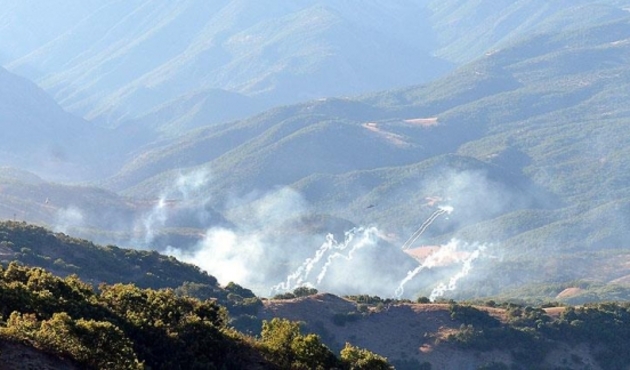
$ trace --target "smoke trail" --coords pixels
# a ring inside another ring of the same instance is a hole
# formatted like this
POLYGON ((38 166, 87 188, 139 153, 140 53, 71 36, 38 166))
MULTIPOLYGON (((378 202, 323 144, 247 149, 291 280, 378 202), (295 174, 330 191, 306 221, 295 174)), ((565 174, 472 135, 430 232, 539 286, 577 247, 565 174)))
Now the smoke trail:
POLYGON ((314 257, 306 259, 303 263, 294 273, 290 274, 284 282, 272 287, 272 291, 289 291, 301 286, 307 285, 314 286, 306 281, 314 268, 326 254, 333 250, 339 251, 328 257, 317 279, 316 285, 319 285, 325 276, 329 266, 335 258, 343 257, 347 260, 351 260, 356 250, 360 249, 369 244, 366 240, 371 240, 371 235, 377 233, 376 228, 367 228, 359 227, 346 231, 343 243, 337 242, 332 234, 328 234, 326 238, 326 242, 317 250, 314 257), (363 237, 357 244, 352 244, 357 233, 363 233, 363 237), (348 255, 345 256, 339 252, 346 250, 351 245, 353 245, 348 255))
POLYGON ((157 203, 151 210, 148 214, 144 216, 141 220, 142 227, 136 226, 135 232, 144 234, 143 239, 144 247, 149 246, 155 237, 156 230, 160 227, 164 225, 167 219, 167 213, 165 208, 166 200, 164 196, 161 196, 157 203))
POLYGON ((460 271, 450 278, 448 285, 441 283, 435 288, 434 288, 429 297, 432 302, 437 298, 443 296, 446 291, 452 291, 456 289, 457 283, 460 279, 468 275, 472 267, 472 262, 477 259, 480 255, 486 248, 484 245, 480 245, 470 256, 464 260, 462 268, 460 271))
POLYGON ((84 216, 80 209, 71 205, 70 207, 57 210, 55 217, 55 223, 52 229, 56 232, 68 233, 70 230, 82 227, 84 223, 84 216))
POLYGON ((272 291, 289 291, 304 284, 310 273, 314 267, 328 251, 339 244, 331 233, 326 236, 326 240, 316 252, 314 258, 307 258, 301 266, 293 273, 287 277, 286 281, 272 287, 272 291))
POLYGON ((418 228, 402 246, 400 249, 405 250, 409 249, 412 244, 418 239, 437 217, 445 212, 441 210, 437 210, 418 228))
POLYGON ((440 207, 432 214, 429 217, 411 236, 401 247, 402 250, 408 250, 411 246, 426 230, 434 221, 436 219, 440 216, 445 213, 449 214, 453 211, 453 207, 447 206, 443 207, 440 207))
MULTIPOLYGON (((394 294, 396 298, 401 298, 404 293, 404 288, 405 284, 412 280, 416 275, 426 268, 431 268, 435 266, 435 264, 441 262, 446 257, 452 254, 456 247, 455 243, 451 242, 437 251, 428 256, 423 263, 422 263, 412 271, 409 271, 406 277, 401 281, 394 294)), ((449 206, 439 206, 437 210, 432 214, 429 217, 411 236, 401 247, 402 250, 407 250, 426 230, 438 217, 444 214, 449 214, 453 212, 453 207, 449 206)))
MULTIPOLYGON (((327 272, 329 267, 335 259, 342 258, 348 261, 352 260, 356 251, 357 251, 369 245, 374 245, 376 242, 374 237, 378 235, 378 231, 374 226, 367 229, 360 228, 355 231, 364 233, 363 234, 361 239, 353 245, 347 255, 337 252, 329 256, 326 262, 317 278, 317 285, 319 285, 324 278, 327 272)), ((346 240, 343 246, 342 251, 346 249, 354 237, 354 231, 350 236, 346 235, 346 240)))
POLYGON ((457 245, 457 241, 451 241, 446 245, 441 247, 436 251, 430 255, 417 267, 413 271, 409 271, 406 277, 401 281, 394 294, 396 298, 400 299, 404 293, 404 286, 423 270, 428 268, 432 268, 446 260, 450 258, 451 259, 456 256, 454 252, 456 251, 457 245))
POLYGON ((176 200, 180 203, 185 204, 194 200, 201 204, 206 202, 201 199, 197 199, 200 192, 209 181, 209 173, 204 170, 199 170, 186 173, 180 173, 177 179, 169 186, 163 190, 157 202, 148 213, 144 214, 134 225, 134 235, 141 235, 141 245, 146 248, 150 246, 159 230, 165 226, 169 218, 169 209, 175 205, 169 206, 169 200, 176 200))

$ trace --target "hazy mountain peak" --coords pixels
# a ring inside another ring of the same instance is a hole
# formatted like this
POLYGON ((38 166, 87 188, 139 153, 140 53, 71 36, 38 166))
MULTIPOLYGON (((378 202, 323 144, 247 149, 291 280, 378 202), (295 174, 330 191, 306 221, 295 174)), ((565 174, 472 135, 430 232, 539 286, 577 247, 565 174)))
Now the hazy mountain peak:
MULTIPOLYGON (((285 3, 264 3, 241 0, 214 2, 188 0, 176 2, 111 1, 95 9, 70 28, 61 30, 58 36, 24 56, 8 64, 10 70, 33 77, 67 109, 79 115, 110 125, 142 116, 161 104, 185 95, 191 90, 222 89, 255 97, 268 106, 326 96, 343 95, 424 81, 448 68, 448 64, 431 57, 428 53, 434 40, 425 20, 429 13, 422 6, 410 1, 394 5, 381 1, 367 1, 360 6, 330 1, 305 1, 285 3)), ((238 107, 225 107, 235 112, 238 107)))

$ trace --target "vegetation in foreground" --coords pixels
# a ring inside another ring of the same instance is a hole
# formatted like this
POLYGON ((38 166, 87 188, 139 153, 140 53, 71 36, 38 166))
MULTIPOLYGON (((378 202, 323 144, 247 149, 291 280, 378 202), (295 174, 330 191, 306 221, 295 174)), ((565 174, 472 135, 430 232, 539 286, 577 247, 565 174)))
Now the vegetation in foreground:
MULTIPOLYGON (((630 339, 630 303, 594 303, 576 307, 569 306, 557 317, 550 317, 543 308, 510 304, 505 304, 506 322, 503 323, 489 314, 472 306, 455 304, 450 305, 451 318, 463 322, 459 331, 448 336, 447 340, 461 348, 480 351, 502 350, 510 353, 518 368, 544 368, 543 364, 547 354, 562 343, 575 347, 581 344, 587 344, 598 364, 604 369, 626 369, 630 359, 630 353, 623 349, 630 339)), ((573 355, 564 368, 568 369, 581 368, 581 359, 573 355)))
MULTIPOLYGON (((143 289, 130 284, 103 284, 96 289, 74 276, 60 278, 41 268, 26 267, 14 262, 0 269, 0 316, 0 340, 22 343, 76 363, 82 368, 102 369, 210 369, 217 368, 306 369, 391 369, 386 359, 369 351, 347 344, 337 356, 324 344, 318 335, 301 333, 301 323, 278 318, 263 322, 260 335, 256 337, 245 335, 231 327, 227 310, 212 299, 203 300, 179 295, 172 289, 143 289)), ((453 345, 452 350, 484 352, 501 351, 511 354, 511 363, 489 363, 490 368, 520 369, 545 368, 545 357, 563 344, 573 347, 585 344, 602 369, 624 369, 630 358, 624 346, 630 339, 630 303, 599 303, 575 307, 567 306, 557 315, 550 315, 542 308, 508 303, 501 305, 489 301, 488 306, 502 309, 503 317, 499 318, 479 306, 444 302, 453 321, 461 323, 459 329, 437 341, 453 345)), ((579 368, 580 356, 571 355, 565 369, 579 368)), ((365 306, 381 303, 374 296, 365 306)), ((431 369, 431 363, 423 362, 424 368, 431 369)), ((357 301, 365 301, 366 296, 359 296, 357 301)), ((420 299, 417 304, 430 303, 420 299)), ((395 304, 413 304, 408 301, 395 304)))
POLYGON ((0 268, 0 314, 3 319, 0 328, 0 339, 22 342, 52 354, 72 360, 84 368, 99 369, 194 369, 250 368, 272 369, 277 368, 310 369, 389 369, 385 358, 347 344, 338 358, 313 334, 302 334, 298 323, 280 319, 264 322, 260 338, 255 338, 244 335, 229 327, 227 310, 212 300, 204 300, 178 295, 171 289, 142 289, 130 284, 101 285, 97 291, 74 275, 61 279, 41 268, 30 268, 11 263, 5 268, 0 268))
MULTIPOLYGON (((149 252, 129 251, 111 246, 101 247, 38 227, 21 223, 0 223, 0 247, 4 253, 0 275, 0 339, 22 343, 77 363, 82 368, 133 369, 211 368, 297 368, 384 369, 390 367, 386 359, 369 351, 350 345, 334 347, 341 352, 336 356, 324 343, 323 336, 302 333, 300 329, 313 326, 278 318, 262 322, 257 313, 264 303, 249 290, 234 283, 219 288, 215 278, 178 261, 149 252), (133 272, 121 273, 118 280, 108 266, 127 265, 133 272), (139 277, 141 286, 115 282, 132 280, 139 277), (154 276, 150 282, 142 277, 147 269, 154 276), (4 257, 19 256, 19 262, 8 262, 4 257), (68 274, 68 267, 80 275, 68 274), (41 267, 26 267, 21 264, 33 264, 41 267), (181 281, 191 276, 193 281, 181 281)), ((576 307, 566 306, 561 314, 549 315, 543 308, 520 303, 499 304, 491 301, 471 305, 443 299, 444 309, 450 310, 451 319, 461 327, 436 341, 450 344, 454 350, 486 352, 499 350, 510 354, 511 363, 493 363, 491 368, 544 368, 544 358, 559 347, 586 345, 592 357, 604 369, 623 369, 630 359, 623 346, 630 340, 630 303, 591 303, 576 307), (481 305, 502 309, 500 318, 481 305)), ((352 312, 334 314, 331 319, 338 328, 366 319, 392 305, 425 304, 432 303, 424 296, 415 302, 362 295, 345 297, 357 304, 352 312)), ((390 361, 398 369, 430 367, 431 363, 391 357, 390 361)), ((315 289, 303 287, 274 299, 291 299, 305 297, 317 293, 315 289)), ((566 368, 579 368, 579 357, 568 354, 566 368)))

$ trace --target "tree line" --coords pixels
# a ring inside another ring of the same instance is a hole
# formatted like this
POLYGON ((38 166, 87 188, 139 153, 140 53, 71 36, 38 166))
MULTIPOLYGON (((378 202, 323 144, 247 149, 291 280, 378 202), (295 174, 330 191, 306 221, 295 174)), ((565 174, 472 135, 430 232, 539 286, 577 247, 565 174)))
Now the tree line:
POLYGON ((203 300, 179 294, 173 289, 140 288, 132 284, 102 284, 96 289, 73 275, 61 278, 42 268, 23 266, 13 262, 0 269, 0 339, 24 343, 49 353, 74 361, 85 369, 236 369, 240 368, 273 369, 390 369, 386 359, 369 351, 348 344, 337 356, 325 346, 316 334, 302 334, 299 323, 277 318, 263 322, 260 336, 254 337, 243 334, 231 327, 227 309, 212 299, 203 300))

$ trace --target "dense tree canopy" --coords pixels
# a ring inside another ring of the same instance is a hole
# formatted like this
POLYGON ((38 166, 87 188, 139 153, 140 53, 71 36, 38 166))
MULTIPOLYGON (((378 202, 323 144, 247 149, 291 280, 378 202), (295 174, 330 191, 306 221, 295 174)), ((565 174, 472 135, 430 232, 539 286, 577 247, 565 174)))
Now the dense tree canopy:
MULTIPOLYGON (((41 268, 24 267, 12 261, 6 268, 0 267, 0 314, 4 321, 0 321, 0 339, 23 342, 47 352, 69 358, 88 369, 214 369, 231 368, 356 369, 368 369, 358 365, 362 358, 381 358, 361 349, 361 356, 340 360, 323 344, 317 335, 300 333, 300 324, 278 318, 263 323, 261 337, 257 339, 242 334, 231 328, 227 310, 213 299, 202 300, 184 295, 171 289, 142 289, 130 284, 102 284, 95 290, 76 276, 60 278, 41 268)), ((229 289, 237 302, 260 302, 250 291, 232 283, 229 289)))

